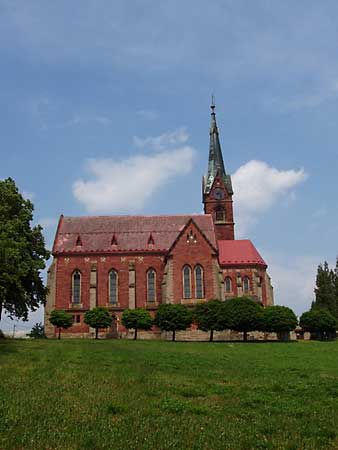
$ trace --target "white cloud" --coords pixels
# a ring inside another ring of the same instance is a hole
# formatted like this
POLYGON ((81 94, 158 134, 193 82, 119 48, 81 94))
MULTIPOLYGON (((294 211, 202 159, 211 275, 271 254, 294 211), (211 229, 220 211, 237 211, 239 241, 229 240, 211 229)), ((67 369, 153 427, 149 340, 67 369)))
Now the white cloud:
POLYGON ((108 159, 101 160, 93 159, 87 161, 87 169, 92 178, 88 180, 78 179, 73 185, 73 193, 76 199, 82 203, 89 212, 111 213, 140 211, 152 195, 169 180, 177 176, 189 173, 192 167, 195 154, 195 150, 189 146, 185 146, 174 149, 163 151, 159 153, 148 155, 141 154, 119 161, 108 159))
POLYGON ((274 288, 275 304, 285 305, 290 307, 299 315, 310 308, 311 303, 314 299, 314 292, 317 268, 321 262, 321 257, 311 256, 305 256, 274 254, 266 253, 264 255, 269 264, 268 270, 272 280, 272 284, 274 288))
POLYGON ((178 129, 171 132, 166 132, 159 136, 142 138, 135 136, 133 137, 133 141, 136 146, 141 148, 148 147, 154 150, 163 150, 170 147, 183 144, 187 142, 189 138, 189 135, 184 127, 178 129))
POLYGON ((109 118, 105 116, 94 114, 88 114, 90 115, 84 114, 75 114, 69 121, 64 124, 58 127, 63 128, 81 125, 86 125, 90 123, 95 123, 100 125, 107 126, 111 125, 113 121, 109 118))
POLYGON ((154 120, 158 118, 158 115, 156 111, 147 109, 143 109, 136 112, 136 115, 146 120, 150 120, 150 121, 154 120))
POLYGON ((237 228, 238 236, 243 237, 249 227, 256 223, 260 215, 274 204, 283 195, 292 195, 291 189, 306 179, 307 175, 303 169, 297 170, 279 170, 270 166, 266 163, 261 161, 252 160, 243 165, 234 173, 232 177, 234 188, 236 194, 235 211, 235 215, 237 219, 237 228))

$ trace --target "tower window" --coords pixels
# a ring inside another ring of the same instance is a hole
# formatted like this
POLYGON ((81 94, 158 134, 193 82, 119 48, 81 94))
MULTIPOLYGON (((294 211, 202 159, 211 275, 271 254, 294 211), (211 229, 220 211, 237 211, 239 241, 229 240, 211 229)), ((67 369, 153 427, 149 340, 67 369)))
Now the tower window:
POLYGON ((81 302, 81 273, 77 270, 73 273, 72 280, 72 303, 75 304, 80 304, 81 302))
POLYGON ((224 222, 225 220, 225 210, 222 208, 218 208, 215 212, 215 218, 216 222, 224 222))
POLYGON ((155 302, 156 300, 156 273, 154 269, 149 269, 147 273, 147 302, 155 302))
POLYGON ((187 264, 183 269, 183 297, 187 299, 191 298, 191 269, 187 264))
POLYGON ((201 299, 199 298, 204 298, 204 285, 203 274, 203 270, 202 266, 198 265, 195 268, 195 294, 196 298, 201 299))
POLYGON ((243 289, 244 293, 249 293, 250 289, 250 284, 249 279, 246 275, 243 279, 243 289))
POLYGON ((112 305, 117 304, 118 300, 118 275, 116 271, 115 270, 111 270, 109 274, 109 303, 112 305))
POLYGON ((225 292, 227 293, 231 293, 232 291, 232 281, 230 277, 226 277, 225 280, 225 292))

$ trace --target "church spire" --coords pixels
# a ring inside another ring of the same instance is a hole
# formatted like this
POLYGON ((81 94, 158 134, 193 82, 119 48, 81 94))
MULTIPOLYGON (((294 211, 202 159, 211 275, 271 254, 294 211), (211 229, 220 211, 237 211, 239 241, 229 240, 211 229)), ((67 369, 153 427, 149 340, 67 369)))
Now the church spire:
POLYGON ((207 193, 209 192, 212 186, 214 180, 217 174, 223 178, 226 187, 230 194, 232 194, 232 189, 231 180, 230 176, 226 174, 224 164, 220 142, 219 137, 219 133, 216 121, 215 104, 214 95, 212 95, 211 110, 210 138, 209 151, 208 172, 205 181, 205 187, 204 192, 207 193))

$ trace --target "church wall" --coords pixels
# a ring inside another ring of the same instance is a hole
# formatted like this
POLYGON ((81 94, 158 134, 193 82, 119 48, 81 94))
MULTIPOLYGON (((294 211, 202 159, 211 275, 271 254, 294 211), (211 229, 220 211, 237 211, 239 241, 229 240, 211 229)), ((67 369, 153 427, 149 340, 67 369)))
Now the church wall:
POLYGON ((173 278, 175 281, 173 288, 173 299, 174 303, 192 303, 195 299, 195 286, 194 269, 197 264, 201 265, 203 269, 204 289, 205 299, 211 299, 218 298, 218 293, 215 289, 216 284, 215 281, 215 273, 213 265, 217 258, 209 244, 194 224, 191 224, 181 236, 172 250, 173 274, 173 278), (191 266, 191 283, 192 299, 183 299, 183 274, 182 270, 185 265, 191 266), (189 240, 190 231, 192 236, 196 236, 196 244, 193 239, 189 240))
POLYGON ((246 266, 237 267, 223 266, 223 272, 224 280, 226 277, 230 277, 232 282, 233 291, 229 293, 225 292, 225 298, 229 298, 246 295, 260 298, 264 306, 269 306, 267 305, 273 304, 273 300, 268 297, 267 293, 266 270, 261 267, 244 267, 246 266), (249 279, 250 289, 247 294, 244 293, 243 288, 243 278, 247 276, 249 279))

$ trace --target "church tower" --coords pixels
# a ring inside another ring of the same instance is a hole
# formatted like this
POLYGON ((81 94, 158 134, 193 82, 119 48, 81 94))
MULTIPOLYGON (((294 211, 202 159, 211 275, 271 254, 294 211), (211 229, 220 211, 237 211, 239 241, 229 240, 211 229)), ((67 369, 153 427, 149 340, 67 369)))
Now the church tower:
POLYGON ((214 222, 217 240, 234 240, 233 202, 232 199, 233 194, 231 178, 225 171, 222 153, 219 137, 219 133, 216 122, 214 98, 212 96, 210 136, 209 153, 208 170, 207 175, 203 177, 202 186, 204 209, 204 214, 211 214, 214 222))

